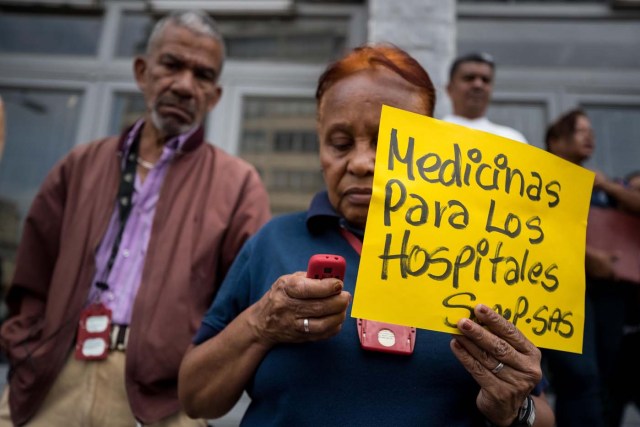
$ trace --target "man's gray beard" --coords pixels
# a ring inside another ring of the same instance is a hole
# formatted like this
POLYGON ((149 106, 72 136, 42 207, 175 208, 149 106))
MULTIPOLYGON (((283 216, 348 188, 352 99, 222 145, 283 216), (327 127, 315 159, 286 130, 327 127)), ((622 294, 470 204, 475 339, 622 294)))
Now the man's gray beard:
POLYGON ((162 118, 154 108, 151 112, 151 119, 154 126, 159 130, 167 137, 172 137, 180 135, 188 132, 194 128, 197 127, 197 123, 189 125, 185 124, 186 125, 173 126, 164 122, 162 118))

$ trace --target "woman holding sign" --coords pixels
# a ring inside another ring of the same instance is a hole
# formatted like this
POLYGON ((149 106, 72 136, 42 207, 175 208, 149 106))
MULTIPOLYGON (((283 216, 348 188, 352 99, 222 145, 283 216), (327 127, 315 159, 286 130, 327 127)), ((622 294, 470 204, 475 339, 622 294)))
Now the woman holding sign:
POLYGON ((464 318, 457 323, 461 334, 452 339, 448 334, 387 325, 391 329, 376 329, 380 324, 352 319, 348 312, 357 276, 360 248, 371 198, 380 113, 383 104, 425 115, 433 115, 435 91, 427 72, 404 51, 390 46, 359 47, 331 66, 321 75, 316 96, 318 105, 317 124, 320 143, 320 159, 327 191, 317 194, 307 212, 277 217, 243 247, 194 340, 195 344, 182 362, 178 394, 187 413, 195 417, 220 417, 230 410, 246 389, 252 401, 243 419, 243 426, 375 426, 553 425, 553 415, 543 396, 534 390, 542 378, 539 350, 510 323, 484 305, 476 306, 475 315, 484 327, 464 318), (348 263, 344 280, 306 278, 307 259, 317 253, 342 255, 348 263), (387 331, 372 342, 372 331, 387 331))

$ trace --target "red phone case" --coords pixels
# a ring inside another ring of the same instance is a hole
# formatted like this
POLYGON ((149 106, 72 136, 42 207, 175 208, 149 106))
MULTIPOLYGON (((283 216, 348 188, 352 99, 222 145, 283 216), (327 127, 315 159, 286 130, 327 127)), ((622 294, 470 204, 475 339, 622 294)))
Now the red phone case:
POLYGON ((309 260, 307 271, 307 277, 316 279, 333 278, 337 278, 344 281, 344 277, 346 268, 346 261, 342 256, 330 254, 317 254, 312 256, 309 260))

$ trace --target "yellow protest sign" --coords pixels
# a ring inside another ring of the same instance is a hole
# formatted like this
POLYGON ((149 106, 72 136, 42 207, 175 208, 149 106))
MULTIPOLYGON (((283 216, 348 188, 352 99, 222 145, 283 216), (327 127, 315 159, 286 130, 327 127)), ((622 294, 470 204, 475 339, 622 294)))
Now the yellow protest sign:
POLYGON ((594 174, 535 147, 401 110, 383 106, 377 149, 374 182, 352 312, 354 317, 457 334, 456 323, 461 317, 472 317, 472 308, 480 302, 493 308, 515 324, 533 343, 541 347, 581 353, 584 322, 585 275, 584 270, 586 223, 594 174))

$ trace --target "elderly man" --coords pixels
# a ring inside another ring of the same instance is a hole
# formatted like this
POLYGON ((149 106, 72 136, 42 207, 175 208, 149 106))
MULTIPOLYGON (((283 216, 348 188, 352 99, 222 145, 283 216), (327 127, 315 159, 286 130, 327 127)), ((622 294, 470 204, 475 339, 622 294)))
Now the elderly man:
POLYGON ((35 426, 170 426, 206 425, 205 420, 189 420, 180 409, 176 387, 179 363, 239 248, 270 216, 267 194, 254 168, 204 141, 203 122, 222 94, 218 82, 224 59, 224 44, 214 22, 203 12, 174 13, 158 22, 149 39, 146 54, 133 62, 135 79, 146 100, 146 115, 122 134, 77 147, 51 171, 35 199, 27 218, 17 258, 15 274, 7 299, 11 317, 2 325, 1 340, 11 364, 9 388, 0 407, 0 423, 35 426))
POLYGON ((450 67, 449 80, 447 91, 453 106, 453 114, 445 116, 443 120, 494 134, 521 142, 527 143, 525 137, 518 131, 509 127, 496 124, 492 122, 485 116, 491 99, 495 72, 495 64, 492 57, 485 53, 471 53, 457 58, 450 67))

